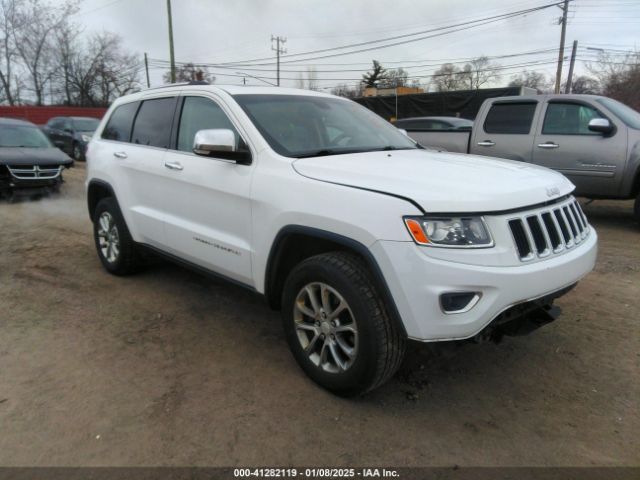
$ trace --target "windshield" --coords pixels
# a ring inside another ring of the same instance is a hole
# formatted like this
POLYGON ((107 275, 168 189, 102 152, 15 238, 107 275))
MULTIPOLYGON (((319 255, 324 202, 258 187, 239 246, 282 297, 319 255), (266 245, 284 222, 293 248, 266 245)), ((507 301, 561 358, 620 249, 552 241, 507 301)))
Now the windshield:
POLYGON ((75 130, 88 132, 89 131, 94 132, 97 128, 99 123, 100 122, 96 119, 85 118, 87 119, 73 119, 73 123, 75 130))
POLYGON ((377 115, 352 101, 335 98, 319 97, 300 95, 262 95, 241 94, 233 96, 272 148, 282 156, 297 157, 329 155, 380 150, 415 149, 419 147, 399 130, 377 115))
POLYGON ((40 148, 50 148, 52 146, 49 140, 39 128, 25 125, 2 125, 0 128, 0 147, 17 147, 40 148))
POLYGON ((618 101, 608 98, 600 98, 596 100, 609 109, 628 126, 635 129, 640 129, 640 113, 618 101))

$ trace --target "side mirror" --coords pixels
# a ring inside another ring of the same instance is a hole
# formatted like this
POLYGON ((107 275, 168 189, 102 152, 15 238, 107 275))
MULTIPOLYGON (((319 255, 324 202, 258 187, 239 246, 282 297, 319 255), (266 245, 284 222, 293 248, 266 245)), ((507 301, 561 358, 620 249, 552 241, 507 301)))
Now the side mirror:
POLYGON ((228 129, 209 129, 205 130, 200 130, 195 134, 193 148, 193 152, 198 155, 232 160, 240 164, 251 164, 251 155, 249 151, 245 149, 238 149, 236 146, 236 136, 232 130, 228 129))
POLYGON ((602 118, 596 118, 589 121, 588 128, 591 131, 601 133, 604 135, 609 135, 614 131, 614 127, 608 119, 602 118))
POLYGON ((67 133, 72 134, 73 132, 74 131, 70 128, 64 128, 64 132, 67 133))
POLYGON ((403 134, 403 135, 408 136, 408 134, 407 130, 400 128, 397 129, 403 134))

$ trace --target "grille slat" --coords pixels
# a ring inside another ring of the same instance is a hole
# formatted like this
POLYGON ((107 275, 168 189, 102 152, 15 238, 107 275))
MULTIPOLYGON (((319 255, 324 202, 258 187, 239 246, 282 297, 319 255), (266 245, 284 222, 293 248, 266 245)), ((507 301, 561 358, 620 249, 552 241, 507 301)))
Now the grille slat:
POLYGON ((508 223, 519 258, 523 261, 529 261, 535 258, 542 258, 553 254, 557 254, 576 245, 589 235, 589 223, 575 198, 559 206, 551 207, 547 210, 526 213, 517 218, 510 219, 508 223))

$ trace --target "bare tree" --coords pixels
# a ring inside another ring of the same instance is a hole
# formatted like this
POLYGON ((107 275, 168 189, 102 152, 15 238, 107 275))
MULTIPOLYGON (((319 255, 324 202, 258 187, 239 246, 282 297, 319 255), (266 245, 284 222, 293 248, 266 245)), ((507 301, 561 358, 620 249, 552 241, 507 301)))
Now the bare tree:
POLYGON ((353 98, 357 98, 362 96, 363 90, 363 86, 361 82, 356 87, 350 87, 346 84, 339 84, 330 91, 334 95, 340 96, 353 99, 353 98))
POLYGON ((535 89, 540 93, 547 90, 551 87, 551 82, 544 73, 533 71, 529 71, 525 69, 519 74, 512 76, 508 87, 526 87, 535 89))
POLYGON ((362 75, 362 83, 367 87, 377 87, 379 83, 384 83, 387 78, 387 71, 380 64, 377 60, 373 60, 373 67, 371 71, 366 73, 362 75))
POLYGON ((387 71, 387 77, 384 82, 386 86, 391 87, 402 87, 407 85, 408 81, 408 72, 401 67, 387 71))
MULTIPOLYGON (((193 64, 189 62, 181 65, 176 68, 176 82, 205 81, 209 83, 214 83, 216 79, 214 75, 210 73, 207 67, 193 64)), ((166 72, 163 76, 164 83, 171 83, 171 72, 166 72)))
POLYGON ((478 90, 482 86, 500 79, 499 68, 500 70, 500 65, 493 63, 486 56, 482 56, 472 60, 463 67, 461 77, 469 89, 474 90, 478 90))
POLYGON ((434 73, 432 77, 431 82, 437 92, 441 92, 464 89, 465 85, 464 79, 462 75, 463 72, 456 66, 450 63, 445 63, 436 71, 434 73))
POLYGON ((5 101, 11 105, 14 105, 16 97, 13 84, 14 64, 16 53, 14 38, 14 32, 19 26, 18 13, 23 3, 23 0, 0 0, 0 48, 2 52, 2 65, 0 68, 0 81, 2 89, 3 97, 2 101, 5 101))
POLYGON ((587 68, 599 82, 603 94, 620 101, 628 105, 637 110, 640 110, 640 51, 630 52, 623 56, 611 54, 603 51, 599 55, 597 61, 588 63, 587 68))
POLYGON ((295 87, 299 89, 304 89, 305 87, 305 81, 304 77, 302 73, 298 73, 297 79, 295 81, 295 87))
POLYGON ((134 91, 140 86, 139 73, 141 69, 141 63, 137 56, 123 50, 121 37, 109 32, 92 35, 82 48, 76 48, 69 67, 69 84, 71 92, 72 104, 84 106, 106 106, 118 96, 134 91))
MULTIPOLYGON (((576 77, 572 80, 571 93, 578 94, 601 94, 601 87, 597 79, 584 75, 576 77)), ((564 91, 566 86, 566 82, 561 86, 561 91, 564 91)))
POLYGON ((26 0, 26 6, 16 13, 20 23, 20 28, 13 31, 16 50, 29 74, 37 105, 43 105, 46 86, 51 80, 55 73, 57 66, 55 60, 56 42, 56 32, 68 21, 68 17, 77 11, 78 5, 76 1, 66 0, 61 4, 54 5, 43 0, 26 0))

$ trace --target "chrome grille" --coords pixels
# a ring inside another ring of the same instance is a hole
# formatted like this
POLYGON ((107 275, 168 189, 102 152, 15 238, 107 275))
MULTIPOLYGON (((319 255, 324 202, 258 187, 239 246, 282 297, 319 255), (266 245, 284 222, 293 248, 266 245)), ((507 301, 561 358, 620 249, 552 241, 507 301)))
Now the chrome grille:
POLYGON ((590 227, 579 203, 572 198, 566 202, 531 212, 525 212, 521 215, 508 221, 509 226, 519 258, 523 261, 530 261, 536 258, 543 258, 570 249, 579 244, 589 235, 590 227))
POLYGON ((47 179, 53 179, 59 176, 63 166, 55 165, 48 165, 44 166, 40 165, 9 165, 7 167, 10 173, 14 178, 22 180, 47 179))

